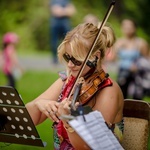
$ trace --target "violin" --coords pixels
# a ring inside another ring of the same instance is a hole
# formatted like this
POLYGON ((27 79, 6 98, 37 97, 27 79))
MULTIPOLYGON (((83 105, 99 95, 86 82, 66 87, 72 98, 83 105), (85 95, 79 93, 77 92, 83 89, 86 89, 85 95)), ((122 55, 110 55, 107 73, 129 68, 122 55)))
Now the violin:
POLYGON ((104 72, 103 68, 100 72, 97 71, 91 75, 88 79, 82 81, 82 86, 80 90, 79 96, 79 100, 78 100, 82 105, 86 103, 99 89, 100 84, 106 79, 108 78, 108 74, 104 72))
MULTIPOLYGON (((74 93, 72 99, 71 107, 74 111, 75 109, 75 102, 78 101, 79 101, 81 105, 83 105, 91 99, 91 98, 101 87, 100 85, 107 79, 109 75, 108 74, 107 72, 106 74, 102 68, 100 71, 91 72, 91 75, 88 75, 88 79, 86 75, 85 75, 84 79, 83 77, 79 78, 78 84, 76 85, 74 93)), ((91 71, 93 69, 92 67, 91 71)))

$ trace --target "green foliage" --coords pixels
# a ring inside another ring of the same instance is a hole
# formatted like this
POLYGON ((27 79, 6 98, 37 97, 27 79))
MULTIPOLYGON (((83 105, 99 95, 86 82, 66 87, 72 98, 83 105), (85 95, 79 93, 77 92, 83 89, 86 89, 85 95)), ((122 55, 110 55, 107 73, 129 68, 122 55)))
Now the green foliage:
POLYGON ((143 0, 145 1, 139 0, 134 0, 129 2, 128 0, 124 0, 123 2, 124 6, 124 11, 125 13, 121 16, 123 17, 132 18, 136 22, 138 29, 138 33, 141 37, 145 38, 149 43, 150 41, 150 36, 149 38, 150 30, 149 31, 150 22, 147 20, 150 16, 150 8, 149 10, 150 1, 148 0, 143 0))
MULTIPOLYGON (((1 14, 0 19, 1 25, 0 23, 1 32, 0 30, 1 36, 0 37, 1 39, 3 34, 9 31, 13 31, 17 33, 20 37, 20 43, 19 48, 23 49, 24 50, 39 49, 39 47, 42 51, 42 46, 44 45, 48 45, 48 36, 49 38, 48 31, 48 21, 49 15, 48 0, 43 1, 31 0, 23 0, 20 2, 16 1, 18 0, 14 0, 8 1, 10 0, 6 0, 4 1, 0 1, 0 6, 1 14), (46 31, 43 29, 47 29, 46 31)), ((43 47, 46 48, 49 46, 45 47, 47 46, 43 47)))
MULTIPOLYGON (((49 0, 45 0, 41 1, 37 0, 23 0, 19 2, 16 0, 0 0, 0 23, 1 21, 0 28, 0 41, 1 41, 3 34, 9 31, 13 31, 17 33, 20 37, 20 43, 18 47, 21 51, 25 51, 27 52, 34 49, 39 50, 50 50, 49 43, 50 39, 49 28, 50 24, 49 19, 50 17, 49 0)), ((117 0, 113 11, 108 21, 111 23, 117 35, 120 36, 120 20, 125 17, 131 17, 135 19, 139 27, 138 34, 150 41, 150 36, 149 38, 150 31, 149 29, 150 23, 147 18, 149 18, 150 12, 149 6, 150 2, 149 0, 140 1, 142 0, 135 0, 131 1, 127 0, 117 0)), ((77 13, 71 18, 73 27, 82 22, 85 15, 91 13, 97 16, 101 20, 102 20, 111 1, 105 1, 93 0, 95 1, 87 0, 83 0, 81 1, 72 1, 77 9, 77 13)))

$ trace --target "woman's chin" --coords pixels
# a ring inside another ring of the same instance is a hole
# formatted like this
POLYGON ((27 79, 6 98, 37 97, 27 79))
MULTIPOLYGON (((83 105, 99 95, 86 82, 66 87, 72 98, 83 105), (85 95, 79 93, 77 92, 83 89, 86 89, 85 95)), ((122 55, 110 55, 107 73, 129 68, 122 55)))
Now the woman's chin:
POLYGON ((74 77, 77 77, 77 74, 70 74, 74 77))
POLYGON ((78 71, 71 71, 71 75, 74 77, 77 77, 78 71))

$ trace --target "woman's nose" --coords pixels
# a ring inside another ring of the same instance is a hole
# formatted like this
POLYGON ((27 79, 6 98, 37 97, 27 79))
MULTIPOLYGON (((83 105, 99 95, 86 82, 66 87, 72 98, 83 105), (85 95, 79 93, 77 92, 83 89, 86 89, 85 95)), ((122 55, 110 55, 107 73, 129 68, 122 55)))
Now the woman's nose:
POLYGON ((69 60, 68 65, 68 67, 74 67, 75 66, 71 60, 69 60))

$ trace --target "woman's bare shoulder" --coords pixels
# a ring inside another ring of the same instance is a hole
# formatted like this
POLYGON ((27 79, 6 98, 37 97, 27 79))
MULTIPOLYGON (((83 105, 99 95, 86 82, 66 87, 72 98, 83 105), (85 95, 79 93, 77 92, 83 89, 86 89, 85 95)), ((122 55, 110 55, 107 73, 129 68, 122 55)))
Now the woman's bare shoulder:
POLYGON ((117 82, 116 81, 111 79, 112 83, 112 86, 110 86, 106 87, 99 92, 98 95, 100 98, 101 99, 105 99, 103 100, 107 99, 109 102, 109 99, 119 100, 123 100, 123 95, 121 90, 117 82))
POLYGON ((111 85, 113 86, 110 86, 106 87, 99 91, 97 96, 96 97, 96 102, 94 107, 92 108, 95 110, 97 110, 101 112, 103 116, 106 121, 112 123, 117 122, 121 120, 122 112, 121 112, 123 108, 123 96, 121 91, 118 85, 115 80, 114 82, 112 79, 113 84, 111 85), (119 112, 119 117, 117 117, 118 115, 119 112))

